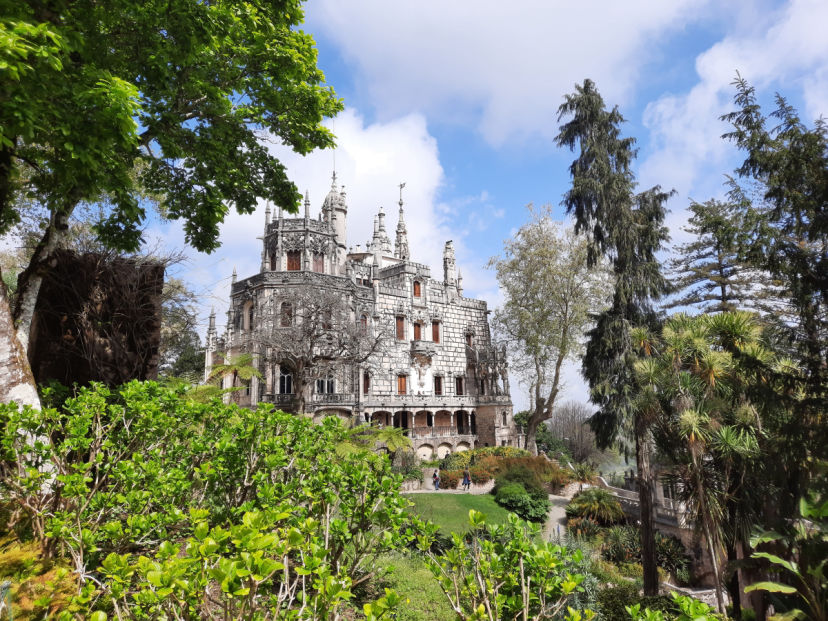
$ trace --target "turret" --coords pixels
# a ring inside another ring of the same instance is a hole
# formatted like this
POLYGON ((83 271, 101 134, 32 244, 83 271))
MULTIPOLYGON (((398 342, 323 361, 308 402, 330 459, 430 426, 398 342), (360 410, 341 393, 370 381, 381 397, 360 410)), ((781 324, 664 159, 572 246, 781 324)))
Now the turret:
POLYGON ((457 276, 455 254, 452 239, 446 242, 443 255, 444 281, 446 287, 457 287, 457 276))
POLYGON ((204 382, 207 381, 212 371, 213 361, 213 355, 216 350, 217 344, 217 333, 215 320, 216 318, 215 309, 213 306, 209 318, 208 329, 206 337, 205 352, 205 359, 204 382))
POLYGON ((405 183, 400 183, 400 190, 399 211, 395 243, 395 251, 394 256, 399 259, 406 261, 410 259, 410 254, 407 236, 407 232, 404 217, 402 190, 405 186, 405 183))

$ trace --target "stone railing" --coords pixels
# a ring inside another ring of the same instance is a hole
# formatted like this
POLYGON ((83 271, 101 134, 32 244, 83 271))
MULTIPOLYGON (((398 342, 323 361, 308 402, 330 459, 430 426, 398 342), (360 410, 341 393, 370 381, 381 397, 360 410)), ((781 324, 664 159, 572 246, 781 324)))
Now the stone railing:
POLYGON ((437 438, 442 437, 453 437, 468 436, 470 439, 476 437, 476 427, 473 426, 469 429, 458 430, 457 427, 445 426, 434 426, 430 427, 420 427, 410 428, 406 430, 405 434, 412 439, 437 438))

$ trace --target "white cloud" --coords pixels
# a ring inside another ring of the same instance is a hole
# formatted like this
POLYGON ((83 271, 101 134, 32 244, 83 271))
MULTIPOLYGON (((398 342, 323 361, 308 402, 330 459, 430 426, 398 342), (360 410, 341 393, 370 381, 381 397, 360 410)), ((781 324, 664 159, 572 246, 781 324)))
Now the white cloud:
POLYGON ((308 29, 332 40, 357 71, 357 83, 367 91, 381 116, 393 116, 420 109, 432 118, 465 123, 471 121, 493 145, 537 135, 550 139, 557 133, 556 112, 562 96, 588 76, 597 82, 608 101, 625 102, 631 98, 638 78, 659 43, 674 30, 701 16, 706 0, 602 2, 553 3, 545 0, 527 0, 509 3, 494 0, 400 3, 377 0, 316 0, 307 7, 308 29))
POLYGON ((795 95, 802 93, 807 109, 802 112, 807 122, 828 110, 828 39, 825 35, 825 25, 828 21, 828 4, 822 0, 794 0, 775 12, 742 14, 738 28, 696 58, 697 82, 684 94, 667 94, 649 104, 644 113, 644 124, 650 131, 650 154, 639 170, 643 187, 658 184, 676 189, 678 195, 672 203, 674 211, 669 220, 675 241, 684 241, 678 226, 686 222, 686 206, 690 199, 701 200, 724 195, 724 175, 731 172, 740 159, 733 146, 720 137, 731 128, 719 116, 734 109, 732 83, 738 70, 765 98, 775 89, 795 95))

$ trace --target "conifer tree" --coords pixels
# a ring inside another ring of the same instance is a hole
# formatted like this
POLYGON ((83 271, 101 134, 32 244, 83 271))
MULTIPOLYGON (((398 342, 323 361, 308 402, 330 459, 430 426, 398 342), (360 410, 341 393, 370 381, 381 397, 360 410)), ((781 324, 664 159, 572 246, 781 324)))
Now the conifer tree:
POLYGON ((572 187, 565 195, 563 203, 576 220, 576 231, 591 232, 589 256, 593 265, 602 255, 611 260, 615 281, 611 307, 597 316, 596 327, 590 331, 582 371, 589 384, 592 402, 600 408, 589 421, 601 446, 634 444, 638 473, 642 554, 645 594, 654 595, 658 590, 653 518, 654 478, 651 466, 653 421, 649 411, 635 407, 639 387, 634 368, 636 356, 632 330, 637 327, 657 327, 658 318, 652 304, 669 289, 655 255, 668 239, 664 204, 671 194, 657 186, 635 194, 636 181, 630 166, 635 157, 634 138, 621 136, 620 126, 625 120, 616 107, 608 111, 592 80, 584 80, 559 108, 559 118, 572 117, 560 129, 556 144, 581 151, 570 167, 572 187))
POLYGON ((671 282, 675 296, 663 308, 691 307, 706 313, 732 312, 738 310, 751 310, 761 315, 767 323, 782 324, 791 320, 784 287, 781 281, 767 272, 749 264, 744 259, 745 250, 750 244, 751 215, 740 204, 712 199, 702 203, 693 202, 689 208, 692 214, 684 230, 695 236, 691 241, 676 248, 676 255, 669 263, 671 282))

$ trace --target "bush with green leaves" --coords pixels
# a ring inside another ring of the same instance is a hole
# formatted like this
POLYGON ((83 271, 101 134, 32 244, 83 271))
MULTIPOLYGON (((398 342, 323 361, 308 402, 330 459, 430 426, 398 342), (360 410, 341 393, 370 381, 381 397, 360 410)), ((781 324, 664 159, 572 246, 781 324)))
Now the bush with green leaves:
POLYGON ((609 587, 599 590, 597 597, 596 611, 603 621, 629 621, 630 616, 626 608, 639 604, 651 610, 664 611, 671 611, 675 608, 673 600, 666 596, 642 596, 638 586, 632 583, 624 583, 616 586, 609 587))
POLYGON ((492 456, 500 458, 526 457, 531 455, 530 451, 509 446, 495 446, 493 447, 483 447, 467 451, 462 451, 450 454, 442 461, 442 467, 450 470, 455 469, 462 469, 474 464, 481 458, 488 456, 492 456))
MULTIPOLYGON (((68 556, 83 588, 64 618, 83 617, 98 619, 113 613, 123 619, 163 618, 248 619, 273 618, 328 618, 338 615, 352 595, 352 586, 370 576, 378 555, 406 545, 422 528, 405 512, 409 502, 399 495, 400 477, 393 475, 387 458, 357 446, 353 431, 332 417, 318 424, 261 405, 254 411, 215 401, 206 404, 188 401, 179 390, 149 382, 132 382, 116 390, 93 384, 59 407, 36 410, 0 404, 0 494, 17 509, 19 531, 30 531, 47 554, 68 556)), ((390 593, 368 611, 373 619, 386 615, 397 599, 390 593)))
POLYGON ((568 518, 588 518, 603 526, 613 525, 623 521, 625 517, 619 501, 610 493, 604 489, 592 487, 582 491, 575 495, 565 509, 568 518))
MULTIPOLYGON (((709 605, 691 597, 680 595, 675 592, 671 594, 672 600, 670 609, 662 609, 660 603, 651 608, 645 601, 626 606, 627 620, 636 621, 715 621, 720 619, 709 605), (645 604, 644 610, 640 609, 645 604)), ((666 599, 663 595, 651 599, 666 599)))
POLYGON ((469 514, 471 532, 466 538, 453 534, 452 545, 442 556, 430 552, 427 538, 422 538, 420 548, 426 554, 427 562, 459 620, 508 619, 531 619, 541 621, 564 618, 570 621, 590 620, 594 615, 590 610, 578 611, 571 607, 585 577, 575 569, 584 561, 580 551, 572 551, 550 542, 539 543, 539 528, 510 514, 505 525, 487 525, 483 513, 471 510, 469 514))
POLYGON ((549 503, 547 499, 534 497, 528 493, 520 483, 507 483, 497 488, 495 495, 495 501, 509 511, 513 512, 523 519, 533 522, 543 522, 547 519, 549 508, 549 503))
MULTIPOLYGON (((634 526, 613 526, 605 530, 601 553, 603 558, 613 563, 620 564, 641 562, 641 549, 639 532, 634 526)), ((688 582, 691 560, 683 544, 677 537, 656 531, 655 537, 657 565, 683 582, 688 582)))

